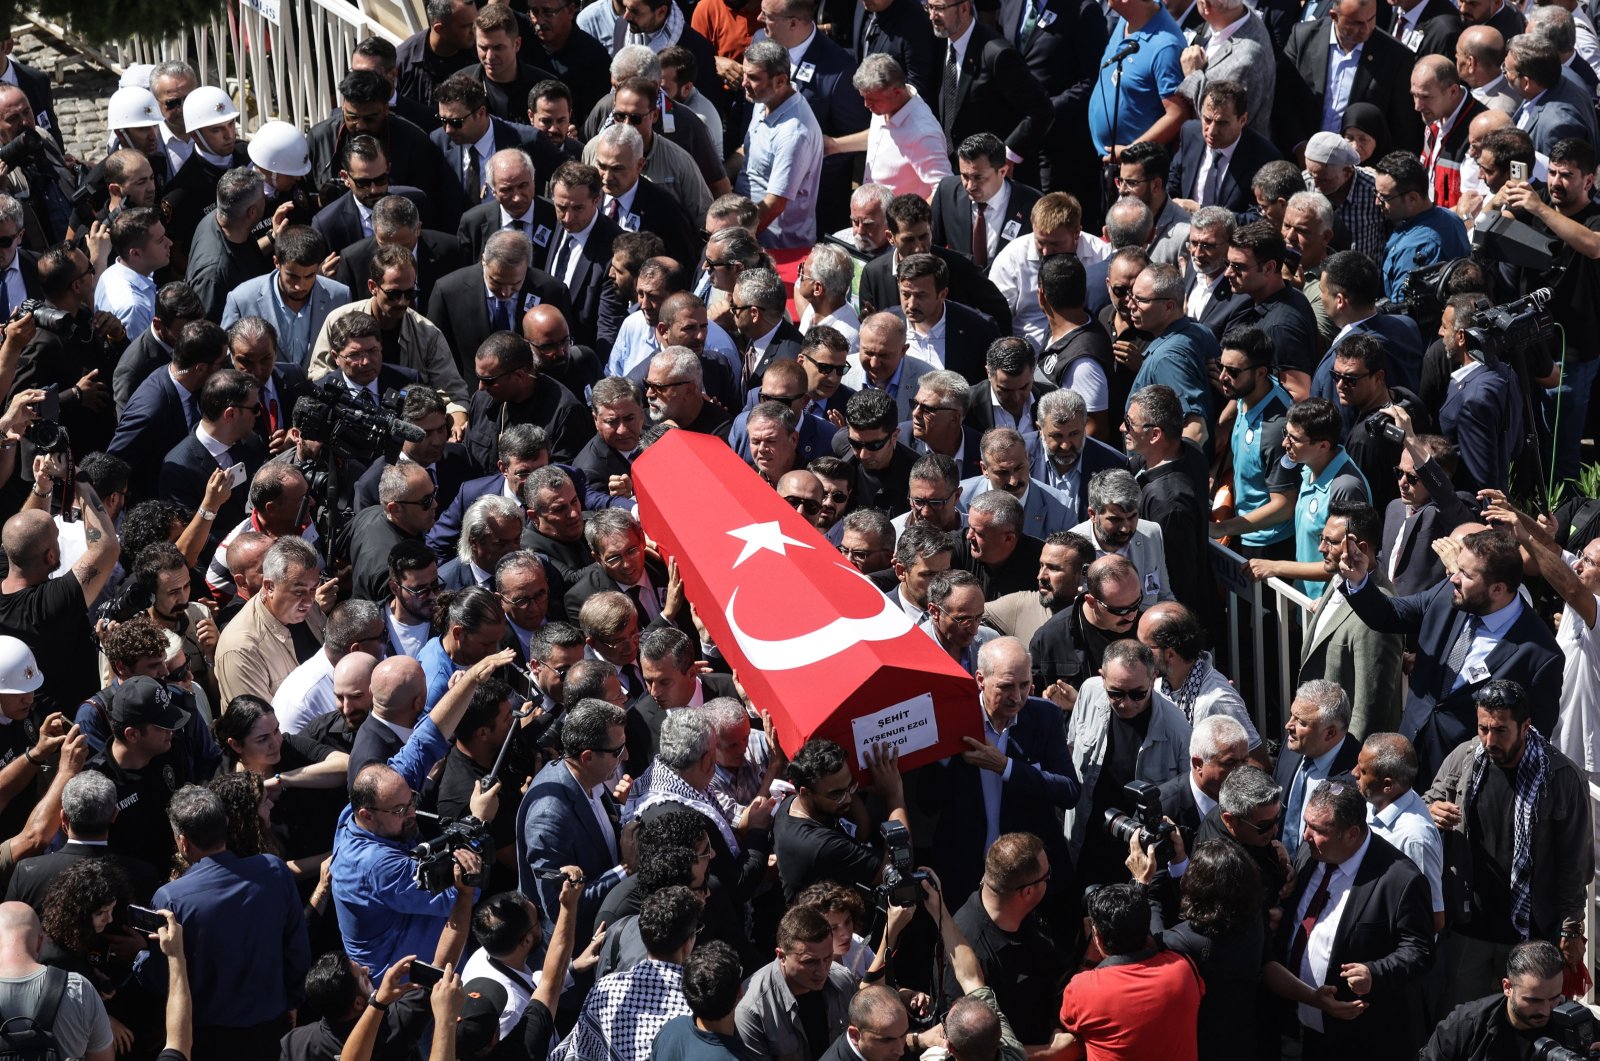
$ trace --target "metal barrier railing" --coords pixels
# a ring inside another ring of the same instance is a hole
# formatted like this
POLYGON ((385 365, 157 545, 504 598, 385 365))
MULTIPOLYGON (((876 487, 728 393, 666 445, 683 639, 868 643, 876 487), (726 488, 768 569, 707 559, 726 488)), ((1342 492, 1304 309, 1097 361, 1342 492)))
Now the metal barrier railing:
POLYGON ((1289 584, 1274 577, 1258 583, 1240 575, 1246 558, 1217 542, 1210 542, 1209 556, 1218 585, 1227 592, 1227 613, 1231 635, 1228 639, 1228 675, 1232 677, 1250 707, 1257 730, 1265 736, 1269 731, 1267 710, 1269 703, 1290 704, 1298 669, 1296 633, 1304 629, 1316 602, 1289 584), (1252 647, 1250 681, 1241 684, 1244 659, 1238 634, 1242 620, 1247 623, 1252 647), (1275 650, 1278 658, 1276 700, 1269 682, 1266 660, 1269 648, 1275 650), (1272 646, 1267 645, 1267 615, 1274 616, 1272 646), (1249 608, 1248 615, 1241 620, 1240 607, 1249 608))

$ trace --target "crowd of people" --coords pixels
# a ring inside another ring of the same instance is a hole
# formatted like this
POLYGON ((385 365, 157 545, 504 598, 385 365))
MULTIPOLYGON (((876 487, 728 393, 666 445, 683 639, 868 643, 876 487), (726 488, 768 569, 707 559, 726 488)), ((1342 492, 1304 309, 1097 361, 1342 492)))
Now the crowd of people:
POLYGON ((110 141, 83 160, 66 150, 46 78, 0 51, 0 1043, 37 1031, 65 1058, 637 1061, 1351 1058, 1525 1059, 1543 1037, 1584 1055, 1586 890, 1597 869, 1589 783, 1600 779, 1600 504, 1579 492, 1600 350, 1600 208, 1594 196, 1600 43, 1590 2, 1473 0, 765 0, 427 0, 427 27, 398 45, 369 36, 337 72, 337 108, 311 128, 245 121, 233 96, 180 61, 130 69, 106 104, 110 141), (873 586, 974 680, 977 737, 924 766, 787 731, 791 711, 747 694, 736 649, 721 649, 637 510, 634 460, 671 430, 716 436, 873 586), (1273 578, 1314 602, 1304 617, 1229 624, 1224 594, 1273 578))

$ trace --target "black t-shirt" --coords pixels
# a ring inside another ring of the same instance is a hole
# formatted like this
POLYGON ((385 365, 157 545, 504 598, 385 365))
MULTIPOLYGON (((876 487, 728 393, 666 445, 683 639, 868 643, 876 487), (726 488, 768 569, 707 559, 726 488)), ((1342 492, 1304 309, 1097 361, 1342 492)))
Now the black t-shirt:
POLYGON ((14 593, 0 593, 0 635, 14 636, 28 644, 45 682, 36 693, 32 713, 37 721, 56 711, 72 712, 99 688, 99 673, 83 590, 75 573, 69 573, 14 593))
POLYGON ((773 823, 774 845, 786 903, 791 902, 798 893, 813 883, 829 880, 866 889, 870 887, 881 865, 881 857, 871 845, 851 837, 835 824, 793 816, 789 813, 795 797, 788 797, 775 813, 773 823))
POLYGON ((1103 825, 1104 812, 1108 809, 1129 810, 1123 787, 1136 776, 1138 752, 1148 731, 1151 712, 1147 710, 1132 719, 1125 719, 1111 710, 1107 736, 1107 748, 1092 797, 1092 815, 1080 860, 1079 874, 1085 884, 1125 881, 1129 878, 1124 862, 1127 852, 1127 845, 1112 838, 1103 825))
MULTIPOLYGON (((343 784, 328 788, 281 788, 272 815, 272 829, 281 846, 285 858, 294 859, 330 851, 339 813, 348 798, 343 784)), ((294 770, 326 760, 333 753, 333 749, 317 742, 304 733, 283 734, 280 761, 277 768, 280 772, 294 770)))
POLYGON ((1516 768, 1506 769, 1491 764, 1485 768, 1474 799, 1469 808, 1468 834, 1477 837, 1471 845, 1472 871, 1471 889, 1472 913, 1470 921, 1458 927, 1463 933, 1477 939, 1503 943, 1516 943, 1519 937, 1512 923, 1510 882, 1514 845, 1513 810, 1515 797, 1512 782, 1516 768))
MULTIPOLYGON (((479 781, 490 773, 489 769, 482 767, 457 747, 452 746, 447 756, 436 794, 436 811, 443 818, 458 818, 470 813, 470 800, 479 781)), ((497 814, 488 825, 493 845, 497 850, 516 844, 516 824, 519 802, 513 795, 521 786, 523 778, 514 776, 508 765, 501 772, 502 787, 497 814)), ((491 884, 497 890, 516 889, 515 871, 495 862, 491 868, 491 884)))
MULTIPOLYGON (((1565 330, 1566 356, 1570 361, 1585 362, 1600 356, 1600 261, 1587 257, 1565 242, 1556 241, 1556 269, 1527 278, 1527 290, 1549 285, 1553 295, 1549 309, 1565 330)), ((1600 205, 1590 202, 1569 218, 1592 231, 1600 231, 1600 205)), ((1522 217, 1541 231, 1548 232, 1547 228, 1530 217, 1522 217)), ((1548 190, 1540 192, 1541 200, 1549 203, 1548 190)))
POLYGON ((542 1001, 535 998, 530 1000, 521 1018, 512 1031, 502 1038, 486 1057, 491 1061, 545 1061, 555 1027, 554 1017, 542 1001))
MULTIPOLYGON (((24 754, 37 740, 38 728, 32 716, 0 726, 0 770, 24 754)), ((33 801, 28 790, 24 790, 0 812, 0 837, 14 836, 20 833, 33 808, 33 801)))
POLYGON ((812 1061, 818 1061, 832 1044, 830 1039, 825 991, 814 991, 799 995, 796 999, 801 1028, 806 1038, 812 1061))
MULTIPOLYGON (((1065 972, 1064 952, 1056 946, 1037 914, 1028 915, 1014 932, 1005 932, 994 923, 983 907, 981 891, 974 893, 954 916, 955 923, 973 949, 987 985, 995 991, 997 1007, 1008 1018, 1016 1035, 1024 1043, 1049 1042, 1059 1010, 1060 982, 1065 972)), ((956 983, 953 972, 944 978, 951 985, 956 983)))
POLYGON ((304 663, 321 650, 322 644, 304 621, 287 626, 292 642, 296 658, 299 663, 304 663))
POLYGON ((139 770, 126 770, 115 761, 108 749, 89 758, 87 769, 100 773, 112 780, 116 787, 118 812, 108 836, 108 847, 116 854, 150 863, 164 878, 170 870, 176 848, 166 810, 171 796, 189 780, 183 754, 175 750, 164 753, 139 770))
POLYGON ((1315 352, 1318 348, 1318 336, 1315 315, 1303 293, 1287 285, 1275 295, 1244 311, 1241 323, 1250 323, 1262 329, 1273 339, 1278 364, 1283 368, 1297 370, 1311 374, 1316 366, 1315 352))

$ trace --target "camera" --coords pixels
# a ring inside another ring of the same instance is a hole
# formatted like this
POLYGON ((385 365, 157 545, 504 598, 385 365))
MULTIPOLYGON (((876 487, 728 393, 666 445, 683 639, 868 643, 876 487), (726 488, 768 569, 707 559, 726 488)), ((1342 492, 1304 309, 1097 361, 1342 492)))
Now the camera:
POLYGON ((1541 343, 1554 334, 1555 326, 1548 309, 1553 297, 1551 289, 1545 286, 1516 301, 1478 311, 1477 326, 1466 330, 1469 346, 1478 360, 1488 363, 1504 360, 1511 351, 1537 343, 1541 343))
POLYGON ((902 823, 892 820, 883 822, 880 830, 889 859, 876 893, 879 905, 889 907, 915 907, 923 901, 922 882, 931 882, 930 875, 915 868, 909 831, 902 823))
POLYGON ((4 162, 9 167, 14 169, 24 167, 34 160, 44 147, 43 139, 35 129, 25 127, 7 143, 0 147, 0 162, 4 162))
POLYGON ((70 449, 70 437, 66 428, 56 421, 47 419, 37 419, 24 430, 24 438, 32 444, 38 453, 49 454, 69 453, 70 449))
POLYGON ((97 619, 121 623, 147 611, 154 603, 153 587, 144 580, 130 574, 117 589, 116 593, 101 606, 97 619))
MULTIPOLYGON (((439 819, 440 835, 417 844, 409 855, 418 862, 413 872, 413 879, 420 888, 432 894, 443 892, 454 883, 456 866, 454 853, 463 849, 472 851, 487 861, 493 857, 492 841, 486 824, 474 816, 468 815, 454 819, 439 819)), ((463 885, 467 887, 481 887, 485 874, 481 870, 476 874, 463 875, 463 885)))
POLYGON ((1105 827, 1111 836, 1125 846, 1137 834, 1141 848, 1155 846, 1157 859, 1163 864, 1170 860, 1172 850, 1171 837, 1177 827, 1164 820, 1159 788, 1150 782, 1135 779, 1124 786, 1124 795, 1135 809, 1129 814, 1110 807, 1105 813, 1105 827))
MULTIPOLYGON (((70 334, 74 329, 74 319, 72 315, 58 308, 50 306, 41 298, 29 298, 17 305, 10 320, 19 319, 22 315, 32 313, 35 324, 39 327, 63 335, 70 334)), ((0 149, 2 155, 4 149, 0 149)))
POLYGON ((334 455, 369 462, 382 458, 392 462, 397 456, 402 442, 423 440, 421 429, 401 418, 390 408, 397 400, 386 394, 384 406, 374 407, 355 399, 338 374, 331 374, 325 383, 299 402, 295 410, 295 425, 305 440, 331 446, 334 455))
POLYGON ((1459 259, 1439 263, 1409 272, 1402 281, 1398 299, 1392 301, 1380 300, 1378 307, 1380 313, 1403 314, 1417 320, 1435 320, 1442 315, 1443 310, 1451 295, 1447 285, 1451 275, 1458 264, 1471 259, 1459 259))
POLYGON ((1594 1015, 1582 1002, 1570 1000, 1556 1007, 1551 1013, 1547 1026, 1551 1034, 1536 1041, 1533 1054, 1534 1061, 1595 1061, 1600 1058, 1600 1049, 1592 1048, 1598 1036, 1594 1015))

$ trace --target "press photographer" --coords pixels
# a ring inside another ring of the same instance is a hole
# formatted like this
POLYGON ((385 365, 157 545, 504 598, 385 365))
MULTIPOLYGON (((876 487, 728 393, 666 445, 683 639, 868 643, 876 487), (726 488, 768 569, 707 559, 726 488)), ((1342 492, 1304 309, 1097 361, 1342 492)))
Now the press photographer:
POLYGON ((1590 1047, 1595 1037, 1593 1018, 1581 1002, 1562 1003, 1565 962, 1556 945, 1544 940, 1528 940, 1513 947, 1508 958, 1501 992, 1458 1006, 1435 1030, 1419 1056, 1419 1061, 1527 1061, 1532 1058, 1568 1061, 1591 1057, 1590 1047), (1548 1052, 1547 1043, 1568 1053, 1548 1052))
POLYGON ((126 330, 113 314, 92 309, 96 278, 94 269, 84 252, 61 244, 41 255, 38 264, 43 300, 24 302, 17 310, 32 313, 39 329, 22 352, 14 384, 17 388, 55 388, 59 397, 59 422, 69 431, 74 449, 80 456, 108 447, 116 424, 110 387, 117 361, 127 342, 126 330))
POLYGON ((1525 293, 1547 285, 1553 292, 1549 310, 1564 332, 1564 376, 1561 385, 1544 392, 1545 423, 1554 425, 1554 467, 1557 480, 1571 480, 1578 474, 1581 444, 1591 396, 1600 368, 1600 206, 1593 202, 1596 164, 1595 148, 1587 141, 1575 138, 1559 141, 1550 152, 1548 186, 1542 190, 1524 180, 1508 182, 1499 195, 1518 218, 1557 240, 1554 263, 1548 268, 1515 270, 1520 291, 1525 293))

